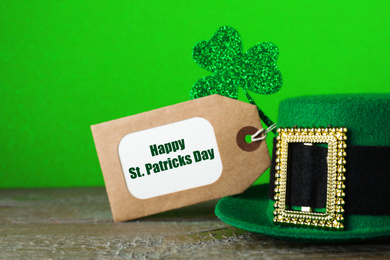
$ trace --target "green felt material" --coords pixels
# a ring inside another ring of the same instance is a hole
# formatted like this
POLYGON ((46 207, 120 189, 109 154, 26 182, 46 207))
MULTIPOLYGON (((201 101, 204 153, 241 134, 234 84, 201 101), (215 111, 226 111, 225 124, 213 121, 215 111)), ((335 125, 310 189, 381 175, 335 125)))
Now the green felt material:
POLYGON ((299 127, 326 127, 329 125, 336 127, 346 127, 348 130, 347 136, 348 136, 347 144, 365 146, 390 146, 390 140, 389 136, 390 130, 390 93, 384 94, 356 94, 324 95, 306 96, 287 99, 281 102, 279 108, 278 127, 292 127, 296 125, 299 127))
MULTIPOLYGON (((279 108, 278 127, 326 127, 330 125, 337 127, 344 127, 348 128, 347 141, 349 145, 372 146, 390 146, 390 140, 388 136, 390 132, 390 93, 385 94, 353 94, 305 96, 287 99, 281 102, 279 108)), ((259 185, 248 190, 241 195, 221 199, 216 207, 215 212, 220 219, 229 224, 247 230, 278 238, 289 240, 296 240, 308 242, 322 242, 333 243, 348 242, 378 238, 390 236, 390 216, 350 215, 345 215, 344 231, 329 231, 306 228, 288 227, 273 224, 273 201, 267 198, 268 186, 264 185, 259 185)))
POLYGON ((378 239, 390 236, 390 216, 345 216, 345 231, 330 231, 307 228, 287 227, 273 224, 272 220, 273 202, 267 198, 268 185, 264 184, 262 185, 254 186, 250 188, 242 194, 234 196, 222 198, 218 203, 215 210, 216 215, 223 221, 229 224, 245 230, 281 239, 295 241, 317 243, 345 243, 375 239, 378 239))
MULTIPOLYGON (((277 64, 283 76, 283 86, 279 92, 271 95, 250 94, 263 111, 276 123, 278 104, 285 98, 311 94, 348 93, 368 92, 375 93, 388 91, 390 49, 388 45, 390 19, 386 19, 390 5, 390 1, 343 0, 317 1, 254 1, 198 0, 176 1, 159 0, 149 1, 120 0, 114 1, 78 0, 54 1, 40 0, 28 1, 0 0, 0 158, 0 188, 40 187, 100 186, 104 184, 90 129, 90 125, 151 110, 189 100, 189 94, 192 87, 201 77, 212 75, 197 65, 192 58, 192 49, 197 42, 210 39, 217 29, 225 25, 231 26, 239 32, 242 38, 244 52, 259 42, 272 42, 278 46, 280 55, 277 64)), ((269 133, 267 144, 272 147, 273 133, 269 133)), ((247 100, 245 93, 239 92, 239 100, 247 100)))

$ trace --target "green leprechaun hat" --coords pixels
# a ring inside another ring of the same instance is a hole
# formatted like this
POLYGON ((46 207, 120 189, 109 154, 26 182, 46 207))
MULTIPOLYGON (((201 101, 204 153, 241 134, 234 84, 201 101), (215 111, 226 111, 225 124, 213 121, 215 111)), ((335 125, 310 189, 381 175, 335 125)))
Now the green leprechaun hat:
POLYGON ((274 144, 270 183, 252 187, 242 194, 221 199, 217 205, 215 213, 222 221, 242 229, 281 239, 321 243, 343 243, 390 237, 390 93, 385 94, 353 94, 308 96, 293 98, 282 101, 279 108, 278 131, 274 144))

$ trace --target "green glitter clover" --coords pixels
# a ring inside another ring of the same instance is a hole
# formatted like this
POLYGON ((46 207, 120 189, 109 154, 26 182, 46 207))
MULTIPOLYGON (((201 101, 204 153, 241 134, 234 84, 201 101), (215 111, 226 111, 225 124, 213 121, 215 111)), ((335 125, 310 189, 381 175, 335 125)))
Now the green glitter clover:
MULTIPOLYGON (((278 91, 282 85, 282 76, 276 64, 278 56, 278 49, 276 45, 268 42, 259 43, 244 53, 241 38, 238 32, 230 26, 223 26, 216 31, 211 40, 198 42, 193 49, 193 60, 201 67, 212 72, 213 75, 204 77, 198 80, 191 89, 190 96, 193 99, 214 94, 218 94, 232 98, 237 99, 239 87, 242 88, 250 103, 256 105, 254 101, 249 94, 248 90, 252 91, 259 94, 272 94, 278 91)), ((258 108, 260 117, 266 125, 270 126, 274 123, 258 108)))

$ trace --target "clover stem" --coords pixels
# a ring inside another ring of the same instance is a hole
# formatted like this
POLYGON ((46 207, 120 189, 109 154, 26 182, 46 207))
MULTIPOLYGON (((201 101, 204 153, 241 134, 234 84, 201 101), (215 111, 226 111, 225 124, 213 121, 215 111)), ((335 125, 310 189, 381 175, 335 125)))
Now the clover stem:
MULTIPOLYGON (((261 119, 268 127, 274 124, 272 120, 267 116, 265 114, 257 105, 253 99, 249 94, 247 90, 244 87, 243 90, 247 98, 250 103, 257 106, 259 115, 261 119)), ((276 133, 276 129, 275 129, 273 130, 272 130, 275 135, 276 133)))

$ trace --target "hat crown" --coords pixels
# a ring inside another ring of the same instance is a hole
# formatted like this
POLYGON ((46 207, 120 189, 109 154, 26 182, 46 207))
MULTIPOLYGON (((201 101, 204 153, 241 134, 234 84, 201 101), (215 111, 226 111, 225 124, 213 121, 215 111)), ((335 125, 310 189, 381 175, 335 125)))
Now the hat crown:
POLYGON ((291 127, 295 126, 302 127, 326 127, 330 125, 334 127, 346 127, 348 130, 348 138, 347 143, 352 145, 369 146, 390 146, 390 140, 388 134, 390 131, 390 92, 383 94, 346 94, 324 95, 309 96, 297 97, 284 100, 280 103, 278 121, 278 127, 291 127))

